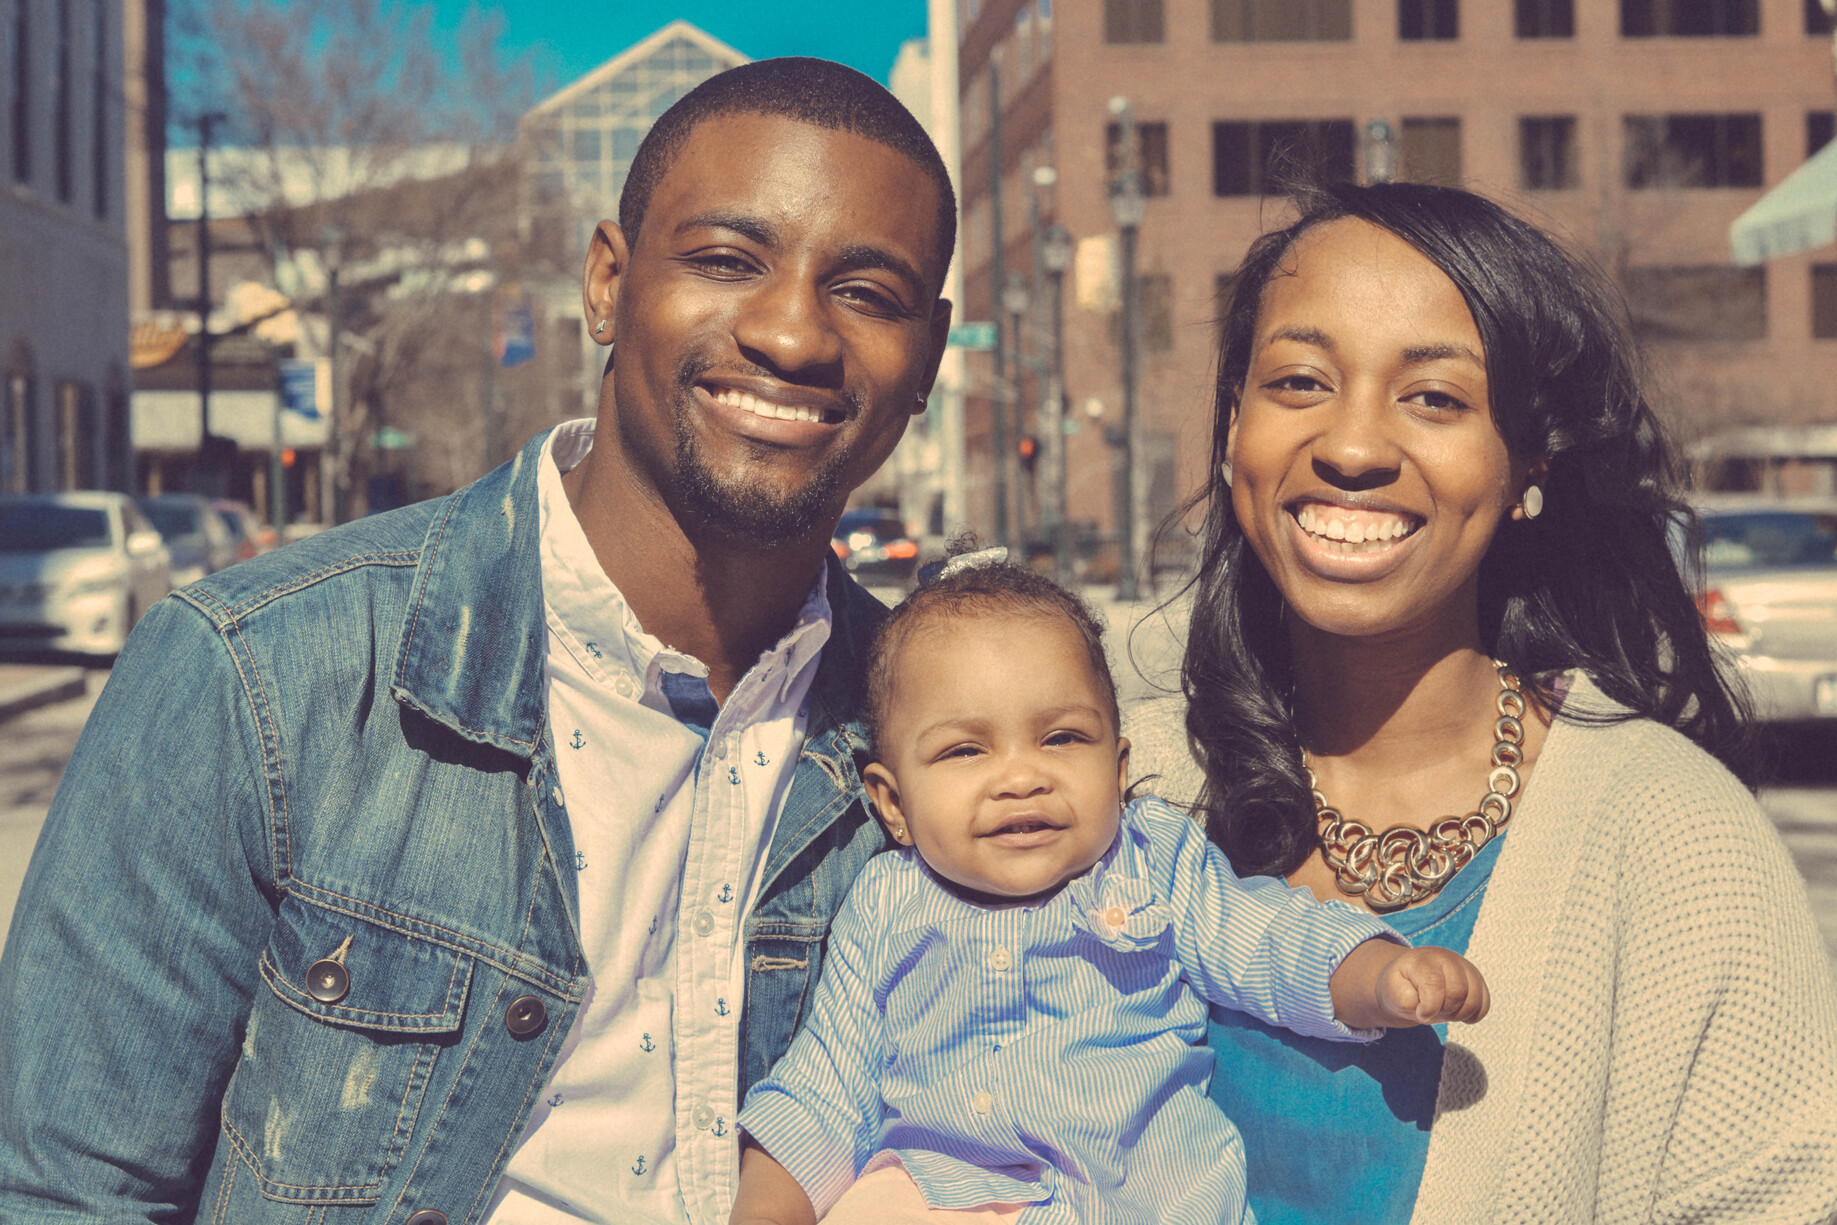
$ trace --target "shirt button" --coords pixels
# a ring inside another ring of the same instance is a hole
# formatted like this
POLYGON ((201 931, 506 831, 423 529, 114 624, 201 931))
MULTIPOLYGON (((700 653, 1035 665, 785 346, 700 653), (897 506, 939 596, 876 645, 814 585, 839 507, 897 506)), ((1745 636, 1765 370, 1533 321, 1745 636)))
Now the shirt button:
POLYGON ((553 800, 557 806, 565 806, 565 803, 562 790, 557 786, 552 792, 553 800))
POLYGON ((722 740, 716 742, 715 749, 715 755, 717 759, 724 759, 727 754, 727 741, 724 737, 722 740))
POLYGON ((696 912, 693 922, 694 930, 698 935, 707 936, 713 932, 715 927, 715 920, 712 911, 707 908, 702 908, 696 912))
POLYGON ((315 999, 326 1004, 336 1003, 349 992, 349 975, 344 966, 338 962, 328 958, 314 963, 309 967, 307 974, 308 993, 315 999))
POLYGON ((977 1092, 972 1099, 972 1106, 976 1113, 982 1115, 987 1115, 991 1113, 994 1105, 994 1095, 986 1089, 977 1092))
POLYGON ((1120 929, 1126 926, 1128 916, 1121 906, 1111 906, 1103 912, 1102 919, 1107 926, 1120 929))
POLYGON ((992 950, 987 959, 988 967, 996 971, 1008 971, 1012 966, 1012 959, 1008 950, 1003 947, 997 947, 992 950))
POLYGON ((709 1107, 704 1105, 696 1108, 692 1116, 693 1125, 698 1130, 705 1130, 712 1126, 715 1116, 713 1110, 709 1107))
POLYGON ((421 1210, 409 1217, 405 1225, 447 1225, 447 1218, 444 1213, 434 1210, 421 1210))
POLYGON ((546 1022, 546 1008, 541 999, 532 995, 524 995, 513 1000, 506 1011, 506 1028, 513 1037, 524 1038, 533 1035, 542 1029, 546 1022))

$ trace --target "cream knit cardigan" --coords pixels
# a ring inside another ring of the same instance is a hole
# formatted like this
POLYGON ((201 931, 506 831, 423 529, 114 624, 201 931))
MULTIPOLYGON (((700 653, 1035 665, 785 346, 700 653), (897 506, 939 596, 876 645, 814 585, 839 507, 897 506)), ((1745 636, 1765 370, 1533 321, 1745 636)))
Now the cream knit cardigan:
MULTIPOLYGON (((1411 1225, 1759 1222, 1818 1225, 1837 1219, 1837 1002, 1830 961, 1810 915, 1801 878, 1757 801, 1721 765, 1678 733, 1644 719, 1606 725, 1558 718, 1531 773, 1485 895, 1467 955, 1485 973, 1492 995, 1492 1012, 1480 1025, 1457 1027, 1447 1045, 1431 1142, 1411 1225)), ((1162 773, 1152 788, 1180 803, 1195 798, 1202 778, 1187 750, 1183 701, 1169 698, 1137 707, 1128 722, 1135 776, 1162 773)), ((1612 709, 1587 678, 1576 677, 1564 709, 1612 709)))

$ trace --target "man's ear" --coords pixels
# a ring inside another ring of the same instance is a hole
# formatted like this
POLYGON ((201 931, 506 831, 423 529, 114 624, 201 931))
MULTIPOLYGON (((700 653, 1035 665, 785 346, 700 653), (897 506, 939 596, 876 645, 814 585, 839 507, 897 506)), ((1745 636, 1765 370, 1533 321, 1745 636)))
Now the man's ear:
POLYGON ((903 845, 912 845, 912 839, 900 802, 896 780, 882 763, 872 762, 862 770, 862 780, 877 814, 890 836, 903 845))
POLYGON ((925 411, 929 394, 935 382, 942 358, 948 345, 949 332, 954 308, 951 300, 939 298, 934 306, 930 327, 930 351, 922 383, 913 410, 914 416, 925 411))
POLYGON ((629 266, 630 252, 624 233, 617 223, 603 219, 596 228, 590 241, 583 274, 583 312, 592 338, 601 345, 611 345, 614 337, 619 287, 624 273, 629 266))
POLYGON ((1118 737, 1118 783, 1119 793, 1126 795, 1129 785, 1129 774, 1128 767, 1131 745, 1127 737, 1118 737))

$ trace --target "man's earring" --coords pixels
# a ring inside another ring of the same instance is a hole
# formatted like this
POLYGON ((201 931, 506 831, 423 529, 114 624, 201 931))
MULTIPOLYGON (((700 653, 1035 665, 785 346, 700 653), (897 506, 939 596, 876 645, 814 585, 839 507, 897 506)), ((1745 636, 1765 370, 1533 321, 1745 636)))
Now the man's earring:
POLYGON ((593 332, 596 337, 603 334, 608 322, 604 319, 600 319, 594 327, 593 332))
POLYGON ((1233 486, 1234 476, 1233 465, 1227 460, 1220 463, 1220 475, 1223 482, 1227 487, 1233 486))
POLYGON ((1534 484, 1527 487, 1522 498, 1522 506, 1526 520, 1537 518, 1542 512, 1544 507, 1544 496, 1540 487, 1534 484))

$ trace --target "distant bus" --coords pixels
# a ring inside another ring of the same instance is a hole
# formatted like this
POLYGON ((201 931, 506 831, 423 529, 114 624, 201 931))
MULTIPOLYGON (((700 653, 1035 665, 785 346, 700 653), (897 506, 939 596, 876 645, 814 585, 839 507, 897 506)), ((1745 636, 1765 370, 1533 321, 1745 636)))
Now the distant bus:
POLYGON ((1702 439, 1688 448, 1695 488, 1704 492, 1758 493, 1784 497, 1837 495, 1837 424, 1793 426, 1751 427, 1733 430, 1702 439))

